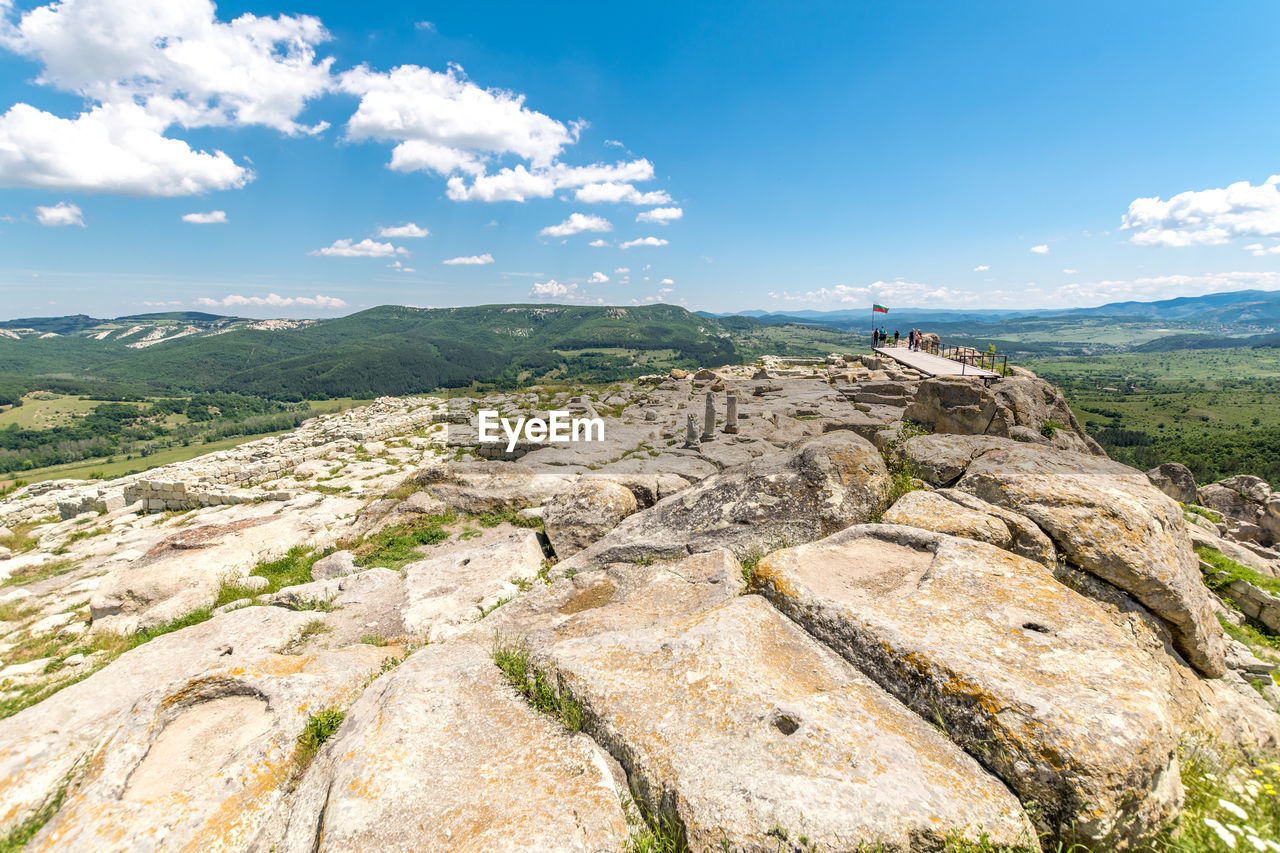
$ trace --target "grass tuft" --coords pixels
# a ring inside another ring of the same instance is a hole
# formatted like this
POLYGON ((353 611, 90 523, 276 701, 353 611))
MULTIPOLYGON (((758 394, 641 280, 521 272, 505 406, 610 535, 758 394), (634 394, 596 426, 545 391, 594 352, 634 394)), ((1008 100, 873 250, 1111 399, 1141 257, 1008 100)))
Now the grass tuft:
POLYGON ((322 745, 336 733, 345 719, 346 711, 335 708, 330 708, 308 716, 302 732, 298 737, 293 757, 291 771, 285 788, 289 791, 294 790, 322 745))
POLYGON ((362 567, 382 567, 398 569, 421 558, 419 550, 422 546, 438 544, 448 539, 450 534, 444 527, 456 521, 452 512, 438 515, 425 516, 400 524, 388 526, 362 541, 349 546, 355 556, 355 564, 362 567))
POLYGON ((575 733, 582 730, 584 722, 583 707, 564 692, 559 690, 548 673, 533 664, 529 646, 524 640, 508 641, 497 638, 492 653, 492 658, 505 677, 506 681, 538 711, 556 719, 569 731, 575 733))

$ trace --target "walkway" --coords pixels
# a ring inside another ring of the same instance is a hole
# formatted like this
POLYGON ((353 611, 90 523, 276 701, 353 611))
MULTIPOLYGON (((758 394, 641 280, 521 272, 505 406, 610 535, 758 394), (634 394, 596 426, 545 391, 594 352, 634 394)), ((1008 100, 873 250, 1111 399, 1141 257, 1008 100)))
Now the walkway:
POLYGON ((986 380, 999 378, 999 374, 982 368, 923 352, 911 350, 907 347, 878 347, 873 350, 879 354, 893 359, 900 363, 930 376, 948 375, 977 377, 986 380))

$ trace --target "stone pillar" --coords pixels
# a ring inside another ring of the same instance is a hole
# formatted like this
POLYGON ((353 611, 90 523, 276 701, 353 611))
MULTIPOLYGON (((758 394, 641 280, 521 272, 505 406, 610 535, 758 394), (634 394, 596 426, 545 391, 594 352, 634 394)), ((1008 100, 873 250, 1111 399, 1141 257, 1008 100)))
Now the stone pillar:
POLYGON ((699 448, 698 429, 697 422, 695 417, 692 413, 688 413, 686 420, 686 440, 684 444, 684 448, 699 448))
POLYGON ((727 395, 727 405, 726 422, 724 428, 724 432, 728 434, 734 434, 738 433, 738 423, 737 400, 736 395, 727 395))
POLYGON ((715 400, 713 392, 707 392, 706 396, 705 413, 705 417, 701 440, 706 441, 713 440, 715 435, 716 412, 715 407, 715 400))

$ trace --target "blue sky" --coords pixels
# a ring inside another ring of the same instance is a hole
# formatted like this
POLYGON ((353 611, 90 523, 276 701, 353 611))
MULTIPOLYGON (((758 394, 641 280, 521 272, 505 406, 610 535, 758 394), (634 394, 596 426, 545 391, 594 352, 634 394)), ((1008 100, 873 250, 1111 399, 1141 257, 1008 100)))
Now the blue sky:
POLYGON ((1280 289, 1280 178, 1280 117, 1274 108, 1279 69, 1271 36, 1280 24, 1280 6, 1269 3, 987 3, 457 4, 204 3, 197 0, 72 0, 48 5, 0 0, 0 317, 193 309, 251 316, 332 316, 386 303, 432 306, 533 301, 629 304, 659 300, 710 310, 859 308, 872 303, 962 309, 1062 307, 1250 288, 1280 289))

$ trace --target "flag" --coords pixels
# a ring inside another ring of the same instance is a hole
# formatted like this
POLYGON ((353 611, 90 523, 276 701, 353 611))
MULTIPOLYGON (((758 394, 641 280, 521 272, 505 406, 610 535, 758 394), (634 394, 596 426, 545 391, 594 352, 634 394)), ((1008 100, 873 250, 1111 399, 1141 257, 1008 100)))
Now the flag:
POLYGON ((879 312, 880 313, 888 313, 888 308, 882 305, 878 304, 873 304, 873 313, 879 312))

